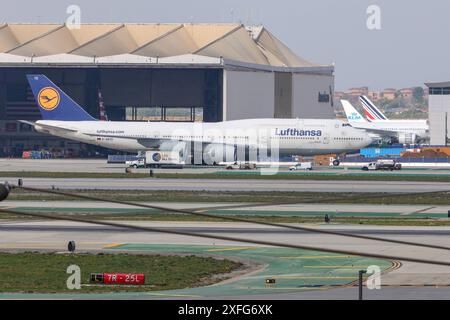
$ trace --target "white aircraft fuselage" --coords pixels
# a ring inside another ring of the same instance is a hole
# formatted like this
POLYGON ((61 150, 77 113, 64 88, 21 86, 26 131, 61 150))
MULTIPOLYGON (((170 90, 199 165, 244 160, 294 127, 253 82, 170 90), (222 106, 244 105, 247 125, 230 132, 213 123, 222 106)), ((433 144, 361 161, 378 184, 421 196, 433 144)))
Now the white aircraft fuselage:
POLYGON ((374 120, 370 122, 366 122, 352 123, 355 128, 365 129, 382 130, 388 132, 408 134, 414 134, 422 139, 425 139, 429 137, 429 126, 426 120, 380 120, 378 121, 374 120))
POLYGON ((370 145, 373 141, 372 137, 364 130, 355 129, 341 120, 291 119, 250 119, 246 120, 238 120, 215 123, 169 122, 92 121, 69 121, 39 120, 34 124, 37 131, 46 133, 68 139, 113 149, 134 152, 149 150, 161 150, 165 145, 169 148, 175 143, 198 143, 210 145, 248 146, 263 149, 274 147, 278 148, 280 155, 314 155, 340 153, 355 151, 370 145))
POLYGON ((355 128, 367 130, 369 132, 375 133, 381 136, 394 137, 398 139, 400 143, 407 144, 411 144, 422 140, 427 140, 429 137, 429 125, 427 120, 375 120, 367 121, 352 105, 349 101, 342 99, 341 102, 347 117, 348 122, 355 128))

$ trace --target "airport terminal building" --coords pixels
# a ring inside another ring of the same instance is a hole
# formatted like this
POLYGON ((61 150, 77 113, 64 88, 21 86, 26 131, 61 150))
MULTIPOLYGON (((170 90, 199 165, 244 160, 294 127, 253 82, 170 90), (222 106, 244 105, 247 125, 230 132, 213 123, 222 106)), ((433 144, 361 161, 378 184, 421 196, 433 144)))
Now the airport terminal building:
POLYGON ((446 82, 426 83, 426 84, 429 89, 429 113, 430 135, 430 144, 438 146, 447 146, 450 141, 450 136, 449 132, 450 124, 450 81, 446 82))
POLYGON ((0 29, 0 155, 19 155, 25 150, 69 151, 64 156, 92 153, 97 148, 36 133, 27 124, 20 124, 17 120, 37 120, 41 118, 25 76, 31 73, 45 74, 95 117, 99 117, 101 100, 104 106, 108 120, 161 121, 195 121, 214 122, 239 119, 260 118, 334 118, 333 104, 334 70, 333 65, 317 65, 300 58, 263 26, 246 26, 239 24, 84 24, 78 29, 70 29, 66 25, 50 24, 3 24, 0 29))

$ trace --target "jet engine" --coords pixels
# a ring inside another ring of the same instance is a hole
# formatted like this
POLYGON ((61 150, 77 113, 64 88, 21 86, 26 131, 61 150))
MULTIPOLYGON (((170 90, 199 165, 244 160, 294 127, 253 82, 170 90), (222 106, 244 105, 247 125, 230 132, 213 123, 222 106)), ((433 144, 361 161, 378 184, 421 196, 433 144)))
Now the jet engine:
POLYGON ((416 143, 418 139, 415 133, 399 133, 398 136, 398 140, 400 144, 408 145, 416 143))

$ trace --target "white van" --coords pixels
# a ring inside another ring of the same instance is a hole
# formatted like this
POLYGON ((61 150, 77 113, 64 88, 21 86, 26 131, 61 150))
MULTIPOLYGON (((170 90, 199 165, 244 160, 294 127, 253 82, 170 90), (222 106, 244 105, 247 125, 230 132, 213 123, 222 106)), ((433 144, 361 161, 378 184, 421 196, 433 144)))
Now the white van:
POLYGON ((313 169, 312 164, 312 162, 301 162, 303 163, 298 163, 295 165, 290 167, 289 169, 290 171, 305 170, 311 170, 313 169))

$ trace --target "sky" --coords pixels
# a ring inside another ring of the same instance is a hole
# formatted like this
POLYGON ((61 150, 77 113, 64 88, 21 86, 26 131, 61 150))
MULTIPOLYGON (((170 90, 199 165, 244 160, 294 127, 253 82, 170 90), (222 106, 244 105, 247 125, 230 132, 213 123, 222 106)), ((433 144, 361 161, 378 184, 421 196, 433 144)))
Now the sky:
POLYGON ((162 0, 158 1, 140 0, 113 1, 109 0, 0 0, 0 22, 51 22, 64 23, 68 16, 66 10, 69 5, 78 5, 81 9, 81 23, 110 22, 225 22, 240 22, 253 25, 262 24, 301 57, 319 64, 335 64, 336 90, 344 90, 351 87, 368 86, 372 89, 379 90, 392 87, 399 88, 422 85, 426 82, 450 80, 450 0, 419 0, 415 1, 399 0, 276 0, 162 0), (373 15, 366 12, 370 5, 377 5, 380 11, 379 19, 374 20, 379 23, 380 29, 370 30, 367 26, 368 19, 373 22, 373 15))

